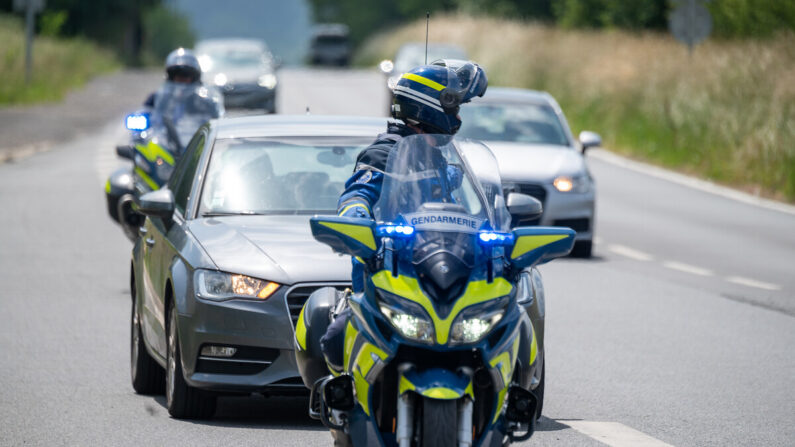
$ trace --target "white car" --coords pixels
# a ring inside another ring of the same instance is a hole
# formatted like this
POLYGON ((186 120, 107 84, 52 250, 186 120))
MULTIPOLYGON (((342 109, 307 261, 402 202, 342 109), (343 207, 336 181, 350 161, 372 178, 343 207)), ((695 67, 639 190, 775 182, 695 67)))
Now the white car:
POLYGON ((549 225, 570 227, 578 233, 572 256, 591 257, 594 234, 594 223, 596 190, 594 181, 585 162, 584 154, 587 148, 601 145, 601 136, 585 130, 575 139, 558 104, 548 93, 522 89, 490 87, 482 98, 477 98, 459 109, 463 124, 458 134, 459 138, 470 138, 485 142, 495 155, 499 164, 505 193, 516 192, 530 195, 543 202, 544 212, 540 219, 527 220, 515 215, 513 225, 549 225))

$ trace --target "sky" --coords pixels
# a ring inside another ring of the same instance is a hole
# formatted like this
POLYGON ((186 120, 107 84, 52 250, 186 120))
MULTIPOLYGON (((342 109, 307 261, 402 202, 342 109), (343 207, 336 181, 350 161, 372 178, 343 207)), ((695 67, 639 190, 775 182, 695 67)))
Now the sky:
POLYGON ((293 65, 302 63, 308 47, 308 42, 311 29, 311 9, 306 0, 171 0, 169 3, 186 16, 191 24, 198 40, 219 37, 254 37, 264 39, 274 55, 282 58, 285 64, 293 65))

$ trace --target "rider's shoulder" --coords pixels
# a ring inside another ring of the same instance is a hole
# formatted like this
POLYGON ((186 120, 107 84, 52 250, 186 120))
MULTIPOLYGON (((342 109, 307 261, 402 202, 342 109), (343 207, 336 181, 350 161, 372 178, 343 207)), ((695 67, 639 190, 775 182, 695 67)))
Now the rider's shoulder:
POLYGON ((397 120, 388 120, 387 131, 378 135, 373 143, 362 151, 357 158, 356 165, 356 169, 373 169, 379 171, 383 171, 386 167, 387 158, 391 150, 402 138, 416 133, 401 121, 397 120))

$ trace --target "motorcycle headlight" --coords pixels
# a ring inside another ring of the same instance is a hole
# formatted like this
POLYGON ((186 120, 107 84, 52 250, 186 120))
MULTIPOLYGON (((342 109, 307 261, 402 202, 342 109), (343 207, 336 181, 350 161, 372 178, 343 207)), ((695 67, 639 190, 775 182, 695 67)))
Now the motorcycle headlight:
POLYGON ((451 328, 450 337, 452 344, 462 344, 478 342, 496 326, 502 318, 506 310, 506 301, 503 299, 493 302, 487 303, 481 306, 476 306, 463 312, 456 319, 451 328))
POLYGON ((381 311, 387 319, 398 332, 405 337, 413 340, 425 343, 433 343, 434 334, 433 323, 423 310, 419 309, 413 309, 409 311, 397 309, 382 302, 379 307, 381 311))
POLYGON ((559 176, 553 181, 553 185, 558 191, 566 193, 568 192, 585 193, 591 190, 592 182, 590 178, 586 175, 576 176, 577 177, 565 176, 559 176))
POLYGON ((267 299, 281 286, 277 283, 258 279, 243 275, 207 270, 197 270, 195 277, 195 284, 198 295, 202 298, 215 301, 237 298, 267 299))

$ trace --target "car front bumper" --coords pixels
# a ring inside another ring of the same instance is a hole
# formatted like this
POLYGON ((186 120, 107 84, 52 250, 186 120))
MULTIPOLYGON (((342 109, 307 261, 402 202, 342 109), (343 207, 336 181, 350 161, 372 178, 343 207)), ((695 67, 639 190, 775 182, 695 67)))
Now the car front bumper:
POLYGON ((519 180, 507 182, 503 185, 505 189, 504 193, 517 192, 532 196, 542 202, 543 208, 543 213, 540 219, 530 221, 514 219, 514 225, 522 226, 527 225, 560 226, 570 227, 576 231, 576 240, 581 241, 592 240, 594 233, 595 203, 595 188, 585 193, 567 192, 560 192, 551 184, 534 181, 519 180))
POLYGON ((180 314, 178 322, 179 336, 186 382, 191 386, 214 391, 232 392, 279 391, 294 391, 305 390, 295 363, 293 348, 294 330, 286 307, 284 290, 280 290, 275 295, 264 301, 244 300, 232 300, 217 302, 192 297, 191 315, 180 314), (230 358, 201 355, 202 348, 209 345, 236 348, 236 353, 230 358))

